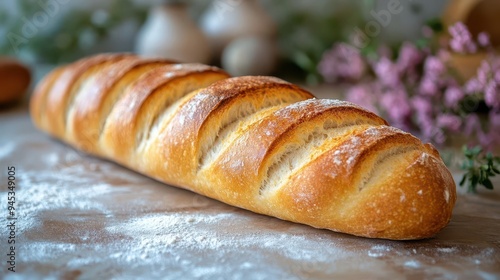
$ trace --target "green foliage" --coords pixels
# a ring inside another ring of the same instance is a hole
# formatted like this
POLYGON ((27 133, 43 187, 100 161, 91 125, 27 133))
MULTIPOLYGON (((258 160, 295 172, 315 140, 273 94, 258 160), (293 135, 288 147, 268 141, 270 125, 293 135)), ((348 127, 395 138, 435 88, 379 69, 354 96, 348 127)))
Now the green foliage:
POLYGON ((316 6, 311 4, 308 8, 300 7, 306 2, 291 2, 299 5, 299 7, 294 6, 287 0, 276 0, 265 2, 266 8, 269 9, 274 16, 278 26, 278 39, 281 54, 286 61, 290 61, 301 69, 306 76, 307 83, 312 84, 320 83, 321 78, 317 70, 317 66, 324 52, 332 47, 333 43, 340 41, 347 41, 354 31, 355 26, 361 26, 364 21, 363 12, 372 8, 374 4, 374 0, 356 1, 350 1, 346 0, 338 1, 329 1, 315 2, 316 6))
POLYGON ((467 184, 468 192, 473 193, 477 192, 477 186, 481 185, 488 189, 493 190, 493 185, 490 178, 500 173, 500 157, 495 156, 491 153, 483 154, 481 146, 470 148, 463 146, 463 152, 466 159, 462 164, 461 169, 465 171, 462 179, 459 184, 461 187, 467 184))
POLYGON ((440 33, 444 31, 444 26, 440 18, 434 18, 427 21, 426 24, 432 31, 436 33, 440 33))
MULTIPOLYGON (((18 54, 28 55, 37 61, 47 63, 62 63, 74 60, 88 53, 85 52, 100 40, 107 37, 112 29, 118 26, 127 20, 136 20, 139 24, 143 22, 146 16, 146 10, 137 8, 131 0, 112 0, 107 8, 100 11, 82 10, 71 10, 63 16, 54 16, 49 19, 49 23, 45 26, 37 31, 34 37, 26 39, 23 43, 18 45, 18 51, 14 48, 9 40, 0 41, 0 50, 1 54, 20 55, 18 54), (101 12, 101 16, 102 20, 96 20, 96 13, 101 12)), ((26 22, 18 19, 20 16, 30 20, 34 14, 43 10, 43 5, 49 3, 47 2, 32 0, 25 0, 21 1, 16 1, 17 9, 20 13, 11 15, 7 14, 1 15, 2 21, 9 31, 19 36, 23 37, 21 31, 26 22)))

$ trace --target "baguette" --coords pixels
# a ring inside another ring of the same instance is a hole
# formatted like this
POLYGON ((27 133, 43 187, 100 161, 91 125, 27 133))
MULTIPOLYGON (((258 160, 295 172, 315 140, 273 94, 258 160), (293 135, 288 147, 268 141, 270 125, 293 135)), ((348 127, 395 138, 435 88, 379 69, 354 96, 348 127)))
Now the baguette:
POLYGON ((452 177, 434 147, 401 130, 391 127, 380 117, 351 103, 336 100, 318 99, 303 89, 277 78, 260 76, 230 77, 218 68, 197 64, 176 64, 170 61, 145 59, 129 54, 101 54, 56 69, 45 77, 37 86, 31 100, 30 109, 33 121, 38 128, 75 147, 94 155, 108 159, 163 182, 201 194, 244 209, 311 226, 365 237, 401 240, 431 238, 449 222, 456 199, 456 188, 452 177))

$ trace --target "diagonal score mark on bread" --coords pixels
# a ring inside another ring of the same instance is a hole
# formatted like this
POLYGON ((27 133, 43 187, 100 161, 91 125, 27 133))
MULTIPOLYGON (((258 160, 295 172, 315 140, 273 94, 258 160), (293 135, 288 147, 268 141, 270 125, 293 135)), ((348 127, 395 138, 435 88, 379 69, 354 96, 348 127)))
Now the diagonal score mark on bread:
POLYGON ((367 148, 363 149, 361 153, 359 153, 357 158, 352 156, 347 159, 347 162, 354 161, 352 168, 356 169, 369 170, 358 175, 360 178, 358 188, 360 192, 367 187, 369 187, 372 181, 379 181, 391 173, 391 166, 398 164, 398 161, 407 159, 406 155, 422 149, 418 139, 412 137, 408 134, 391 127, 382 127, 379 129, 375 128, 371 128, 365 131, 361 135, 361 137, 368 137, 377 138, 377 141, 370 145, 366 145, 367 148), (384 135, 387 130, 395 134, 384 135), (398 140, 402 138, 406 138, 404 143, 398 140), (393 139, 398 139, 397 141, 393 141, 393 139))
POLYGON ((209 149, 216 143, 217 137, 225 123, 231 123, 235 113, 252 102, 257 107, 265 107, 266 103, 285 102, 289 103, 295 100, 301 100, 312 98, 312 95, 297 87, 276 78, 266 77, 238 77, 218 81, 207 87, 186 96, 172 114, 172 118, 164 122, 164 127, 153 134, 158 136, 151 139, 155 142, 147 144, 147 153, 161 152, 165 160, 159 165, 155 163, 152 172, 161 172, 161 170, 169 170, 165 177, 170 182, 177 182, 181 181, 185 184, 191 184, 187 181, 196 181, 197 173, 200 168, 200 162, 210 153, 209 149), (182 150, 184 156, 180 157, 171 154, 178 150, 182 150), (159 151, 160 146, 164 147, 159 151))
POLYGON ((50 124, 55 130, 56 135, 60 137, 65 137, 67 132, 66 127, 69 111, 75 107, 73 103, 76 97, 81 91, 84 85, 90 81, 86 78, 91 76, 103 65, 109 65, 126 58, 130 56, 129 54, 104 54, 102 55, 97 55, 88 59, 83 59, 70 66, 65 67, 64 71, 62 71, 57 80, 46 94, 48 95, 46 100, 47 104, 45 113, 45 122, 54 122, 50 124))
MULTIPOLYGON (((293 104, 278 111, 274 114, 279 118, 286 118, 293 114, 292 122, 289 122, 290 127, 276 140, 277 142, 270 145, 275 151, 269 152, 270 158, 275 160, 264 165, 267 171, 260 188, 260 194, 277 189, 295 172, 305 165, 312 161, 323 152, 335 148, 338 143, 345 139, 354 132, 372 126, 385 124, 385 121, 349 103, 323 99, 324 100, 309 100, 293 104), (357 119, 343 118, 348 116, 349 113, 341 113, 352 110, 352 114, 360 114, 357 119)), ((264 127, 264 131, 270 128, 264 127)))
POLYGON ((167 119, 183 101, 186 95, 192 94, 193 91, 207 86, 218 80, 228 78, 227 74, 213 67, 197 64, 172 64, 156 68, 143 75, 128 87, 120 99, 116 101, 112 111, 106 120, 101 136, 101 142, 104 147, 103 152, 125 161, 128 157, 140 152, 149 141, 151 135, 156 135, 162 126, 168 123, 167 119), (125 150, 113 144, 120 140, 126 148, 125 150))
POLYGON ((454 181, 434 148, 407 133, 391 127, 380 117, 348 102, 319 99, 299 87, 273 77, 230 77, 219 68, 198 64, 174 64, 170 61, 142 58, 129 54, 101 54, 56 69, 39 83, 31 100, 30 109, 33 121, 38 128, 78 148, 98 156, 109 159, 163 182, 190 190, 238 207, 286 220, 365 237, 403 240, 427 238, 436 234, 449 222, 456 197, 454 181))
POLYGON ((170 62, 168 61, 148 60, 140 59, 136 57, 127 57, 114 63, 102 65, 94 72, 92 76, 87 78, 87 81, 74 97, 74 103, 71 110, 68 114, 67 125, 67 137, 75 143, 82 144, 81 148, 88 151, 92 150, 93 145, 100 137, 105 121, 113 107, 127 88, 143 75, 153 70, 170 62))
POLYGON ((198 169, 202 169, 205 166, 210 166, 210 163, 217 159, 223 151, 229 147, 232 142, 245 130, 254 123, 271 114, 278 108, 308 98, 313 98, 308 93, 297 91, 285 83, 276 79, 270 79, 266 77, 239 77, 226 80, 207 88, 207 90, 219 95, 220 93, 220 85, 227 87, 233 93, 227 95, 227 98, 223 99, 210 114, 218 117, 207 117, 207 121, 203 125, 201 133, 203 138, 200 142, 204 144, 199 149, 199 160, 198 169), (248 81, 254 82, 254 85, 248 85, 248 81), (245 89, 239 88, 243 85, 246 85, 245 89))

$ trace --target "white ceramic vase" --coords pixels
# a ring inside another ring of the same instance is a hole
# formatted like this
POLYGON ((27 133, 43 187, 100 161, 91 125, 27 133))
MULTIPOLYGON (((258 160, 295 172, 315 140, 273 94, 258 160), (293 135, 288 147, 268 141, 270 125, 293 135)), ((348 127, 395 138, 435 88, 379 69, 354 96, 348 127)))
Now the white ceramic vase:
POLYGON ((215 0, 202 16, 201 21, 201 27, 209 39, 214 56, 219 57, 226 46, 235 39, 245 36, 249 36, 273 38, 276 32, 276 26, 273 20, 257 1, 253 0, 237 0, 225 1, 215 0))
POLYGON ((136 45, 136 52, 141 55, 149 57, 159 57, 171 59, 184 63, 189 63, 193 62, 206 63, 210 62, 211 52, 208 40, 202 31, 190 17, 184 4, 165 4, 151 9, 147 20, 138 35, 136 45))

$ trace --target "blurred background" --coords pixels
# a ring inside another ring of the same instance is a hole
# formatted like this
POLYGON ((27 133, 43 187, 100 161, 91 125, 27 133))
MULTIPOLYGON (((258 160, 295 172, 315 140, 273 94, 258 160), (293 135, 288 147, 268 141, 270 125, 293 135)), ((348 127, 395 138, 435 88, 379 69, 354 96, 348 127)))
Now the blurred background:
MULTIPOLYGON (((2 0, 0 4, 0 55, 4 60, 0 73, 5 81, 11 81, 9 88, 3 81, 4 91, 20 92, 56 66, 74 61, 88 55, 105 52, 134 52, 144 56, 169 58, 181 62, 197 62, 216 65, 235 75, 274 75, 306 87, 320 97, 346 99, 384 116, 390 124, 419 135, 422 139, 440 146, 455 146, 454 142, 480 145, 483 149, 494 150, 500 147, 500 64, 497 54, 497 48, 500 41, 500 1, 494 0, 328 0, 299 1, 285 0, 142 1, 136 0, 2 0)), ((0 99, 15 100, 2 93, 0 99)))
POLYGON ((0 2, 0 54, 14 56, 29 64, 56 64, 70 62, 83 56, 101 52, 139 52, 144 54, 164 56, 180 60, 192 60, 205 63, 222 64, 223 49, 232 43, 226 50, 226 66, 236 68, 234 60, 242 60, 238 52, 243 51, 247 56, 255 53, 266 56, 269 65, 254 66, 255 69, 231 69, 236 74, 269 74, 273 72, 305 79, 312 83, 320 82, 316 67, 323 53, 336 42, 347 41, 360 30, 365 34, 368 29, 367 41, 372 48, 381 41, 394 47, 406 40, 417 40, 421 35, 421 28, 425 23, 440 18, 448 1, 444 0, 411 1, 369 0, 352 1, 342 0, 287 1, 283 0, 223 0, 207 1, 199 0, 171 1, 99 0, 80 1, 70 0, 5 0, 0 2), (395 3, 395 13, 388 12, 388 5, 395 3), (199 42, 193 47, 193 41, 199 42), (370 24, 374 19, 377 24, 370 24), (183 53, 177 49, 185 49, 183 53))

